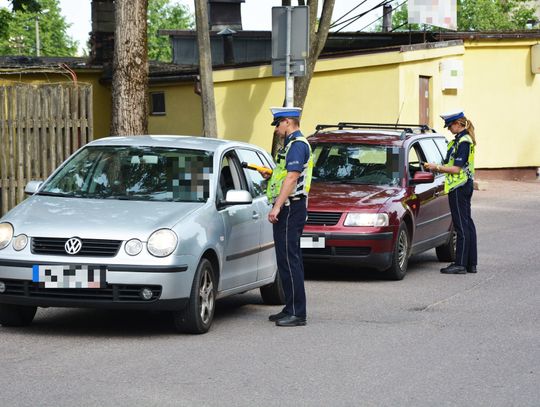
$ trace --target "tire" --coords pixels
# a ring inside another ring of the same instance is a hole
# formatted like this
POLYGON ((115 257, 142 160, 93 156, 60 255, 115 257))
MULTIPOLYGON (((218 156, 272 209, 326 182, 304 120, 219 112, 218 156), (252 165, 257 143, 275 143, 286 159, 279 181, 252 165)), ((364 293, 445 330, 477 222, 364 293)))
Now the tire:
POLYGON ((446 244, 436 247, 436 253, 437 257, 440 262, 454 262, 456 257, 456 249, 457 235, 453 228, 451 230, 451 236, 449 240, 446 244))
POLYGON ((385 273, 388 279, 395 280, 402 280, 407 272, 407 268, 410 251, 410 238, 406 226, 402 223, 399 228, 396 241, 394 246, 394 250, 391 267, 387 269, 385 273))
POLYGON ((175 328, 178 332, 196 334, 201 334, 205 333, 209 330, 213 320, 216 300, 216 291, 215 274, 211 262, 207 259, 203 257, 197 268, 192 286, 190 297, 188 304, 184 310, 173 312, 173 323, 175 328))
POLYGON ((261 287, 260 290, 261 296, 265 305, 285 305, 285 296, 283 290, 281 279, 277 271, 274 283, 261 287))
POLYGON ((0 324, 7 327, 15 327, 26 326, 32 323, 36 313, 38 307, 32 306, 26 306, 7 304, 0 304, 0 324))

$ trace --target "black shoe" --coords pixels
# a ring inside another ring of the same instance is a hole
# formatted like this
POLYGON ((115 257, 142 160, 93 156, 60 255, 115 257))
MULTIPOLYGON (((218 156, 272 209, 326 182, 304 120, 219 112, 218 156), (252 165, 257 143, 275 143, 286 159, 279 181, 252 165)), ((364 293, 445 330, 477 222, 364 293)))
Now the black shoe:
POLYGON ((274 322, 279 320, 283 318, 288 316, 288 314, 282 311, 278 313, 270 315, 268 319, 270 320, 268 321, 274 322))
POLYGON ((463 266, 458 265, 454 264, 450 264, 450 265, 446 267, 441 269, 440 272, 444 274, 465 274, 467 273, 467 269, 463 266))
POLYGON ((468 266, 467 268, 467 272, 470 273, 477 273, 477 266, 468 266))
POLYGON ((288 315, 276 321, 276 326, 287 327, 302 326, 306 325, 306 318, 304 317, 300 317, 292 315, 288 315))

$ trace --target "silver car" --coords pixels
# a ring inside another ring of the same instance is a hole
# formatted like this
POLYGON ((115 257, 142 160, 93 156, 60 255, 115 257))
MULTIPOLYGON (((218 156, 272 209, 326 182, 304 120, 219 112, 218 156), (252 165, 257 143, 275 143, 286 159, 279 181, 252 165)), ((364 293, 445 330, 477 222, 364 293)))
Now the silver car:
POLYGON ((243 162, 272 167, 274 162, 263 149, 244 143, 196 137, 171 136, 109 137, 94 141, 79 150, 55 171, 44 183, 33 181, 26 186, 27 199, 0 219, 0 324, 7 326, 21 326, 31 323, 38 307, 87 307, 96 308, 162 310, 171 313, 173 326, 180 332, 204 333, 211 327, 216 299, 258 288, 266 304, 283 304, 284 297, 277 273, 271 224, 266 220, 270 207, 264 192, 264 180, 257 172, 242 167, 243 162))

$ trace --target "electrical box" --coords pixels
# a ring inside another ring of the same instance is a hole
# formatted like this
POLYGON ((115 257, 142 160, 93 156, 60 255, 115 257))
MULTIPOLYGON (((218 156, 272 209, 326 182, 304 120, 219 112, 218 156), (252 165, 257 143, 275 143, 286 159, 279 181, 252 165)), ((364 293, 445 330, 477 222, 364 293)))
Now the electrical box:
POLYGON ((440 61, 441 83, 442 90, 451 89, 462 89, 463 87, 464 72, 463 61, 455 59, 449 59, 441 62, 440 61))
POLYGON ((540 44, 536 44, 531 47, 531 69, 533 74, 540 74, 540 44))

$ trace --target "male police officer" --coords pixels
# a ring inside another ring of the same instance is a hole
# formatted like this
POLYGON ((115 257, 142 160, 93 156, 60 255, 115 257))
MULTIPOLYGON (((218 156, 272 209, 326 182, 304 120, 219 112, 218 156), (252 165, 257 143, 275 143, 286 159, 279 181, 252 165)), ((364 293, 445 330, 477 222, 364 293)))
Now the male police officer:
POLYGON ((301 326, 306 324, 306 300, 304 284, 304 273, 300 243, 300 239, 307 216, 307 196, 310 188, 313 163, 310 146, 306 139, 299 130, 300 108, 270 108, 273 115, 272 124, 275 128, 275 134, 284 140, 284 147, 278 151, 275 161, 277 165, 270 178, 267 189, 267 196, 273 207, 268 216, 268 220, 273 224, 273 231, 279 275, 281 279, 287 303, 282 311, 269 317, 269 321, 275 321, 277 326, 301 326))

